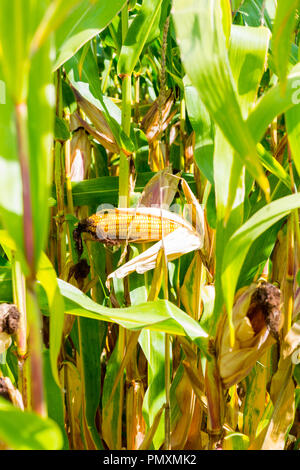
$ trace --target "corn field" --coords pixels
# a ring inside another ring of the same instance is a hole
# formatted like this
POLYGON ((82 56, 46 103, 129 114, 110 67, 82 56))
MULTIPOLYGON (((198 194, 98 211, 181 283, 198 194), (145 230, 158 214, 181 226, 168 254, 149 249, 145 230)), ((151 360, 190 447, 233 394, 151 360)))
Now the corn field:
POLYGON ((300 224, 300 0, 0 0, 0 450, 198 451, 203 450, 300 450, 300 224))

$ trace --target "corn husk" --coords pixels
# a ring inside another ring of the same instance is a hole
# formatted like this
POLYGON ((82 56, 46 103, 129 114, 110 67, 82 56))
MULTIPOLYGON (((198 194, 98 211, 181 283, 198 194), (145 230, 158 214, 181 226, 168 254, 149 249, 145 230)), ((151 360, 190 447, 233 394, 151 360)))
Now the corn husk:
POLYGON ((10 346, 12 342, 11 336, 6 333, 2 332, 1 334, 0 332, 0 354, 3 354, 10 346))
POLYGON ((109 151, 113 153, 119 153, 120 149, 117 143, 113 133, 102 111, 93 104, 87 100, 74 88, 72 88, 76 98, 76 100, 80 107, 91 122, 93 124, 94 128, 91 126, 83 119, 77 114, 77 118, 80 122, 83 127, 102 145, 109 151))
POLYGON ((138 207, 156 207, 169 208, 178 189, 179 179, 175 177, 170 172, 172 168, 165 168, 154 175, 147 184, 144 189, 139 200, 138 207))
POLYGON ((0 354, 4 353, 10 346, 12 342, 11 336, 17 332, 19 325, 20 314, 16 306, 13 304, 2 303, 0 306, 0 354))
POLYGON ((270 393, 271 399, 274 405, 274 409, 265 436, 261 449, 262 450, 284 450, 287 434, 293 423, 295 414, 295 386, 292 377, 293 370, 290 357, 285 358, 281 357, 278 364, 278 368, 272 379, 270 393))
POLYGON ((141 381, 133 380, 129 385, 127 390, 126 399, 126 405, 127 417, 126 421, 127 439, 127 449, 133 450, 137 450, 143 442, 145 437, 146 431, 146 425, 143 417, 142 410, 143 403, 144 397, 144 389, 143 385, 141 381))
MULTIPOLYGON (((173 180, 181 183, 187 202, 185 209, 184 218, 172 212, 159 208, 148 207, 142 208, 146 213, 169 218, 178 222, 182 227, 178 228, 151 247, 119 268, 108 276, 107 285, 109 286, 110 279, 115 278, 123 278, 131 273, 135 271, 141 274, 155 267, 159 250, 164 249, 165 255, 168 262, 178 258, 183 255, 192 251, 201 250, 202 256, 202 260, 207 266, 206 255, 208 251, 208 241, 206 235, 206 226, 204 213, 199 203, 186 182, 183 178, 176 176, 168 175, 169 181, 173 180)), ((151 193, 156 182, 151 180, 146 187, 143 194, 144 200, 147 200, 147 194, 151 193)), ((167 175, 163 174, 164 179, 167 183, 167 175)), ((174 192, 177 184, 174 184, 172 190, 174 192)))
POLYGON ((169 262, 191 251, 201 249, 201 240, 198 234, 191 229, 186 227, 181 227, 168 235, 162 240, 158 242, 150 248, 128 262, 109 275, 107 279, 108 281, 113 278, 123 278, 131 273, 135 271, 140 274, 142 274, 151 269, 155 268, 157 257, 160 250, 164 248, 165 254, 169 262))
POLYGON ((195 131, 193 131, 188 137, 185 144, 185 150, 184 148, 185 157, 185 161, 186 167, 188 167, 194 162, 194 158, 195 138, 195 131))
POLYGON ((148 142, 151 143, 156 140, 160 133, 165 130, 176 111, 175 111, 169 116, 172 106, 174 102, 174 98, 173 94, 170 89, 163 102, 160 97, 155 100, 149 110, 144 117, 141 124, 141 127, 145 132, 148 142))
POLYGON ((22 410, 23 411, 24 410, 24 406, 22 396, 18 389, 14 387, 9 377, 0 377, 0 396, 1 396, 7 399, 16 407, 22 410))
POLYGON ((267 349, 277 341, 276 337, 282 325, 280 311, 280 291, 273 286, 265 282, 257 284, 253 284, 238 295, 233 310, 233 323, 235 331, 235 343, 233 347, 230 346, 230 333, 226 315, 223 316, 218 325, 216 340, 216 353, 218 366, 223 387, 227 389, 247 376, 256 362, 267 349), (266 292, 266 295, 271 292, 270 296, 266 299, 266 303, 265 307, 270 309, 270 318, 264 319, 261 313, 262 307, 259 303, 254 304, 253 300, 259 289, 266 292))
MULTIPOLYGON (((74 132, 71 140, 70 147, 70 180, 73 182, 77 182, 82 181, 88 177, 88 172, 90 167, 91 161, 91 145, 88 136, 86 132, 82 127, 78 127, 74 132)), ((71 121, 74 126, 74 120, 79 125, 78 119, 76 115, 71 115, 71 121)))

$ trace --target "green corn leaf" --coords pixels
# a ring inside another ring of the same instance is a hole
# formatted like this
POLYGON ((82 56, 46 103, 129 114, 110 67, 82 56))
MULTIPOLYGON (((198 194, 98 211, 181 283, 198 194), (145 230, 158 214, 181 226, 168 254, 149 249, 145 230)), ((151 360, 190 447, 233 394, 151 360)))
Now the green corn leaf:
MULTIPOLYGON (((216 252, 216 299, 214 313, 216 323, 223 301, 221 279, 221 269, 224 252, 224 247, 232 234, 240 227, 244 219, 245 177, 243 162, 238 158, 234 149, 226 139, 223 133, 217 128, 215 141, 214 164, 214 176, 217 217, 216 252)), ((229 50, 229 59, 233 76, 237 89, 237 97, 244 120, 248 115, 255 102, 260 81, 264 70, 270 34, 266 28, 259 28, 232 26, 229 50)))
POLYGON ((241 433, 235 432, 233 433, 229 433, 224 439, 223 449, 226 450, 247 450, 249 445, 249 437, 246 435, 241 433))
POLYGON ((295 105, 300 104, 300 64, 298 64, 293 67, 288 76, 284 95, 283 96, 279 85, 274 86, 267 92, 263 95, 252 110, 247 120, 247 123, 255 142, 260 142, 264 135, 269 125, 274 119, 277 116, 284 113, 295 105))
POLYGON ((238 279, 243 263, 252 244, 258 237, 278 221, 289 215, 291 211, 300 207, 300 194, 294 194, 277 200, 272 202, 258 211, 239 229, 231 236, 225 248, 222 269, 222 281, 223 293, 226 306, 227 312, 231 313, 234 300, 235 291, 238 279), (233 252, 236 256, 231 256, 233 252))
POLYGON ((288 139, 290 146, 293 161, 299 176, 300 174, 300 104, 298 104, 289 109, 285 114, 287 131, 288 135, 288 139))
POLYGON ((99 359, 103 348, 103 341, 105 341, 106 327, 104 323, 89 319, 84 318, 80 318, 78 322, 78 334, 80 347, 81 375, 83 382, 83 417, 85 429, 85 433, 90 433, 89 441, 92 441, 95 449, 104 449, 96 427, 95 420, 97 409, 99 405, 101 388, 101 367, 99 359))
POLYGON ((11 267, 9 266, 0 266, 0 302, 12 303, 13 299, 12 284, 12 274, 11 267))
POLYGON ((48 257, 43 253, 40 260, 37 273, 37 278, 43 287, 46 293, 50 312, 50 335, 49 339, 50 351, 50 360, 53 376, 58 386, 60 386, 57 367, 57 361, 61 345, 64 320, 64 301, 59 290, 56 278, 56 273, 48 257))
MULTIPOLYGON (((50 359, 53 376, 58 386, 60 386, 57 367, 57 360, 61 345, 64 317, 64 302, 57 284, 56 273, 50 261, 46 255, 43 252, 38 265, 37 278, 44 289, 46 294, 50 313, 50 336, 49 340, 50 346, 50 359)), ((0 299, 7 297, 9 297, 12 292, 12 284, 9 285, 9 279, 11 279, 11 267, 1 267, 2 275, 5 282, 1 282, 0 299)), ((16 244, 6 231, 0 229, 0 244, 4 247, 15 252, 16 250, 16 244)), ((12 301, 12 294, 10 301, 12 301)))
POLYGON ((287 188, 291 189, 291 180, 289 175, 282 166, 261 144, 257 144, 257 151, 260 158, 261 163, 264 167, 278 178, 287 188))
POLYGON ((114 104, 110 98, 103 96, 99 84, 99 74, 97 64, 91 48, 89 49, 82 64, 81 60, 81 56, 80 52, 71 58, 65 65, 69 80, 74 87, 85 99, 89 101, 103 112, 111 130, 120 148, 126 149, 131 154, 134 150, 134 146, 130 138, 126 135, 121 126, 121 110, 114 104))
MULTIPOLYGON (((239 11, 243 18, 245 25, 250 26, 256 27, 261 26, 264 22, 270 29, 272 26, 272 18, 271 14, 273 10, 272 9, 272 5, 269 4, 274 2, 274 0, 267 0, 267 2, 264 0, 244 0, 240 6, 239 11)), ((276 4, 275 6, 274 10, 275 12, 276 4)))
POLYGON ((222 10, 220 0, 201 1, 195 0, 175 0, 173 16, 176 28, 177 36, 183 62, 186 71, 192 83, 196 87, 205 106, 220 128, 226 138, 235 150, 250 173, 258 181, 268 198, 269 190, 269 185, 258 159, 254 142, 248 128, 243 119, 241 108, 238 101, 237 92, 229 62, 225 35, 223 30, 222 17, 222 10))
POLYGON ((126 0, 115 0, 109 3, 98 0, 82 0, 56 31, 55 38, 57 56, 53 68, 55 70, 63 64, 79 50, 83 45, 94 37, 106 27, 123 7, 127 3, 126 0))
POLYGON ((61 431, 56 423, 50 419, 42 418, 36 414, 31 412, 19 410, 7 401, 1 398, 0 401, 0 440, 7 444, 12 450, 61 450, 63 442, 61 431))
POLYGON ((156 19, 159 14, 160 16, 162 0, 144 0, 141 8, 130 25, 123 45, 122 46, 118 63, 118 75, 131 75, 140 56, 149 35, 150 34, 156 19))
MULTIPOLYGON (((140 334, 139 342, 144 353, 147 359, 148 367, 148 385, 143 404, 143 413, 148 429, 153 425, 156 414, 165 402, 166 397, 165 386, 165 335, 164 333, 145 330, 140 334)), ((153 439, 153 444, 155 449, 159 449, 163 442, 165 437, 164 426, 164 412, 163 412, 157 429, 153 439)))
POLYGON ((299 0, 291 0, 287 2, 286 0, 278 0, 275 19, 273 28, 272 43, 272 51, 277 74, 279 78, 282 93, 284 93, 286 85, 286 79, 288 71, 289 59, 289 52, 291 48, 293 32, 296 26, 296 13, 299 6, 299 0))
POLYGON ((43 368, 44 376, 45 392, 47 405, 48 417, 55 421, 59 425, 63 438, 63 444, 62 449, 65 450, 69 449, 69 444, 67 434, 64 425, 64 396, 63 391, 57 384, 54 380, 51 368, 49 349, 45 349, 43 352, 43 368))
MULTIPOLYGON (((104 321, 115 322, 122 326, 131 330, 137 330, 145 328, 170 334, 187 336, 193 341, 207 354, 207 347, 208 335, 195 320, 191 318, 173 304, 165 300, 158 300, 124 308, 109 308, 98 304, 84 294, 78 289, 65 281, 58 279, 58 284, 65 303, 65 313, 104 321)), ((48 309, 45 299, 41 298, 42 305, 43 309, 48 309)))
POLYGON ((195 133, 195 144, 194 155, 196 163, 198 167, 209 181, 213 184, 213 163, 214 141, 214 127, 209 114, 200 98, 197 90, 190 82, 188 76, 185 76, 183 80, 186 104, 189 119, 195 133))
POLYGON ((0 127, 1 131, 0 156, 0 181, 2 189, 0 196, 1 220, 16 244, 24 273, 28 272, 29 265, 32 272, 36 269, 41 252, 44 247, 48 230, 48 213, 47 209, 52 167, 52 154, 51 150, 54 119, 53 108, 55 99, 54 95, 53 78, 51 72, 51 48, 50 41, 44 42, 41 48, 37 50, 33 56, 29 57, 29 43, 35 30, 45 11, 45 2, 5 2, 0 6, 4 8, 1 15, 0 40, 1 45, 0 62, 0 79, 5 80, 6 90, 5 103, 0 106, 0 127), (24 10, 19 11, 17 5, 21 5, 24 10))

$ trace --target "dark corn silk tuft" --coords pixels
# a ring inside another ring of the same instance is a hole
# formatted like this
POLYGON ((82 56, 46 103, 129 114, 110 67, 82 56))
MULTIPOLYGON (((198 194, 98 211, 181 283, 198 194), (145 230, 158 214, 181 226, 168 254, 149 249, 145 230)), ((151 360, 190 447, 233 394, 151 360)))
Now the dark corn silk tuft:
POLYGON ((84 281, 85 279, 88 275, 90 271, 90 267, 87 262, 88 261, 84 258, 83 258, 76 264, 71 267, 69 271, 67 282, 71 282, 70 281, 73 276, 77 283, 79 288, 82 289, 83 287, 84 281))
POLYGON ((278 341, 280 328, 281 328, 282 318, 280 310, 280 290, 272 284, 266 282, 262 282, 253 293, 247 315, 250 321, 255 334, 259 333, 266 324, 271 335, 278 341))
POLYGON ((17 305, 4 303, 0 305, 0 332, 3 332, 9 334, 7 335, 12 335, 16 333, 18 329, 19 325, 20 314, 16 306, 17 305))

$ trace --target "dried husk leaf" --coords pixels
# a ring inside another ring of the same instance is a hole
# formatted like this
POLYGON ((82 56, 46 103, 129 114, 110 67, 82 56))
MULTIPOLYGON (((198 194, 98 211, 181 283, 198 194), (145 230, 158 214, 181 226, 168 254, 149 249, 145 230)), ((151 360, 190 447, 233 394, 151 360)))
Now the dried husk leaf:
MULTIPOLYGON (((265 288, 270 289, 277 294, 276 303, 278 300, 279 290, 267 283, 254 284, 243 290, 237 298, 234 305, 232 318, 235 331, 235 344, 231 348, 229 327, 225 315, 219 322, 216 339, 216 352, 220 374, 224 388, 228 388, 239 382, 246 377, 256 362, 269 347, 276 342, 274 335, 273 326, 266 323, 270 320, 264 321, 262 310, 259 304, 252 304, 252 296, 258 292, 258 289, 265 288), (257 315, 249 319, 251 310, 257 315)), ((281 328, 278 322, 279 304, 274 309, 274 315, 276 327, 281 328)))
POLYGON ((166 168, 156 173, 150 180, 145 187, 138 204, 138 207, 161 207, 164 209, 168 209, 170 206, 178 189, 179 180, 170 173, 170 169, 166 168))
POLYGON ((91 145, 88 136, 86 132, 83 128, 78 128, 74 133, 71 140, 70 149, 70 180, 73 182, 78 182, 88 178, 88 174, 91 162, 91 145))
POLYGON ((293 356, 296 351, 300 348, 300 321, 298 321, 294 323, 284 339, 282 347, 282 353, 283 359, 285 359, 289 356, 293 356))
POLYGON ((190 428, 186 443, 184 449, 185 450, 202 450, 207 449, 209 441, 209 437, 207 433, 201 430, 202 418, 203 413, 203 409, 199 401, 200 400, 196 400, 194 411, 190 428))
POLYGON ((165 403, 159 410, 155 416, 152 425, 148 430, 143 441, 139 447, 138 450, 149 450, 152 443, 153 438, 156 432, 160 422, 163 413, 165 409, 165 403))
POLYGON ((142 443, 145 437, 145 433, 146 425, 143 416, 142 411, 144 396, 144 389, 143 385, 141 381, 134 380, 129 384, 127 388, 126 399, 126 427, 127 445, 127 449, 132 450, 137 450, 142 443))
POLYGON ((150 143, 157 138, 159 134, 165 130, 176 111, 174 111, 168 120, 168 116, 171 110, 174 100, 172 90, 169 90, 162 102, 161 96, 156 99, 153 103, 148 111, 142 120, 141 127, 145 132, 147 139, 150 143))
POLYGON ((207 411, 207 399, 205 393, 205 384, 203 375, 202 370, 199 370, 195 367, 189 362, 184 360, 182 363, 185 369, 187 376, 192 387, 195 393, 202 408, 206 413, 207 411))
POLYGON ((260 420, 261 420, 266 406, 267 398, 268 369, 270 364, 270 352, 266 350, 266 353, 260 358, 259 363, 256 364, 255 368, 248 377, 248 381, 244 406, 243 411, 243 432, 250 437, 250 443, 255 440, 257 430, 260 420))
MULTIPOLYGON (((215 443, 221 438, 225 414, 225 408, 224 393, 222 388, 222 384, 216 359, 213 354, 211 360, 206 360, 205 381, 205 386, 207 401, 207 408, 208 412, 207 423, 207 430, 210 437, 210 447, 212 448, 215 443)), ((213 343, 210 348, 214 348, 213 343)))
POLYGON ((230 399, 228 400, 226 404, 225 415, 225 420, 228 425, 233 429, 236 429, 238 425, 239 415, 239 401, 236 384, 231 387, 230 386, 229 393, 230 399))
POLYGON ((290 357, 285 359, 281 358, 278 365, 278 369, 272 380, 270 394, 274 407, 273 413, 267 430, 261 450, 284 450, 288 432, 293 423, 295 414, 295 387, 292 378, 292 367, 290 357))
POLYGON ((194 159, 194 155, 195 139, 195 131, 193 131, 188 137, 186 140, 184 152, 185 152, 185 162, 187 167, 188 167, 193 163, 194 159))
POLYGON ((299 335, 300 331, 299 322, 295 322, 285 337, 282 346, 282 354, 279 361, 277 370, 272 379, 270 391, 270 396, 274 406, 273 412, 265 437, 262 447, 263 450, 284 450, 288 433, 294 421, 295 411, 295 386, 292 378, 293 374, 293 365, 294 353, 299 349, 299 335))
POLYGON ((81 401, 82 392, 81 378, 78 369, 70 362, 65 362, 64 366, 61 370, 61 374, 65 375, 61 378, 61 383, 67 383, 66 394, 68 431, 71 449, 84 450, 84 445, 81 434, 81 421, 82 399, 81 401))
POLYGON ((180 409, 181 415, 175 426, 174 430, 172 430, 171 439, 171 446, 172 450, 182 450, 186 443, 194 412, 196 397, 187 375, 186 371, 184 371, 183 375, 176 389, 175 393, 177 402, 180 409))
POLYGON ((81 126, 90 135, 98 142, 107 150, 112 153, 119 153, 120 149, 115 140, 112 140, 111 136, 106 134, 105 135, 105 131, 101 132, 99 129, 92 126, 86 121, 77 113, 73 113, 76 114, 77 119, 81 126))
MULTIPOLYGON (((94 105, 83 97, 73 86, 72 88, 77 102, 80 107, 95 127, 97 133, 97 137, 103 141, 99 142, 106 148, 114 153, 119 153, 120 150, 116 141, 114 135, 109 126, 104 115, 101 110, 94 105)), ((81 119, 79 115, 77 117, 81 123, 88 131, 90 134, 91 127, 81 119)))
POLYGON ((166 165, 165 144, 159 140, 154 140, 150 142, 149 143, 148 163, 152 172, 157 172, 162 171, 162 170, 165 166, 166 165))
POLYGON ((189 228, 185 227, 181 227, 168 235, 154 245, 109 275, 107 281, 113 278, 123 278, 131 273, 135 271, 140 274, 142 274, 151 269, 154 269, 156 265, 157 256, 160 250, 164 248, 164 249, 168 262, 178 258, 182 255, 201 248, 202 242, 198 234, 189 228))

